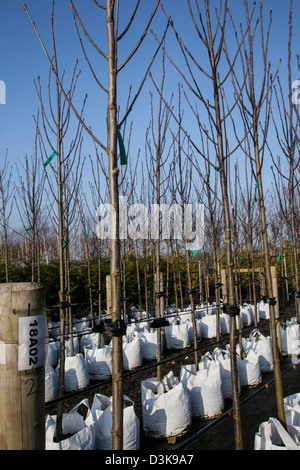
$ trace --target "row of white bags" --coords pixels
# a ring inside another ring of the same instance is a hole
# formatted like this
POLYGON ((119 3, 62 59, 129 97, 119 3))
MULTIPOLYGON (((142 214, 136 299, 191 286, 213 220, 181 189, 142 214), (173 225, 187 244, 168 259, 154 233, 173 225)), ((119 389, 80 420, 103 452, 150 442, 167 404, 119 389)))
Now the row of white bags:
MULTIPOLYGON (((65 392, 71 392, 87 387, 91 380, 105 380, 109 378, 112 372, 112 345, 104 345, 99 349, 94 344, 93 348, 84 347, 84 356, 80 353, 74 355, 65 357, 65 392)), ((157 348, 157 331, 149 332, 144 330, 142 333, 134 330, 131 341, 123 337, 123 364, 124 370, 131 370, 142 365, 143 358, 152 359, 156 358, 157 348)), ((243 338, 243 347, 247 355, 252 349, 259 359, 260 371, 265 372, 273 371, 273 359, 270 339, 263 336, 258 330, 254 330, 251 334, 248 339, 243 338), (259 341, 254 340, 257 334, 259 341)), ((59 364, 55 370, 47 361, 46 376, 46 402, 56 398, 58 387, 58 378, 57 380, 59 364)), ((248 380, 248 385, 253 385, 252 380, 248 380)))
MULTIPOLYGON (((208 353, 201 357, 197 372, 194 364, 182 366, 179 380, 170 372, 160 383, 154 378, 143 381, 141 385, 142 395, 143 428, 147 436, 154 438, 169 437, 183 433, 190 425, 192 417, 199 417, 203 419, 209 419, 214 418, 222 413, 224 408, 224 400, 232 397, 231 372, 230 356, 229 351, 216 348, 212 354, 208 353)), ((260 334, 257 342, 254 336, 248 339, 247 350, 247 357, 243 359, 237 355, 238 378, 238 389, 244 386, 258 386, 262 380, 261 363, 265 368, 270 358, 265 359, 265 348, 269 354, 269 341, 260 334)))
POLYGON ((269 420, 260 424, 258 432, 255 434, 254 447, 255 450, 300 450, 300 393, 298 393, 284 398, 284 405, 287 429, 285 429, 281 423, 275 418, 269 418, 269 420))
MULTIPOLYGON (((178 435, 184 432, 189 426, 194 415, 205 419, 212 418, 221 414, 224 408, 224 399, 232 397, 231 387, 230 356, 227 350, 216 349, 213 353, 204 355, 199 362, 199 370, 195 371, 195 365, 189 365, 181 367, 180 382, 171 372, 160 383, 154 378, 143 381, 141 385, 143 421, 144 431, 148 436, 157 438, 178 435)), ((269 343, 261 334, 257 342, 253 334, 246 346, 247 356, 244 360, 237 356, 239 380, 239 386, 254 386, 259 384, 261 380, 260 362, 258 354, 264 356, 263 346, 269 343)))
MULTIPOLYGON (((112 373, 112 346, 105 345, 98 349, 95 345, 93 348, 84 347, 84 355, 80 353, 74 355, 65 357, 65 374, 64 372, 65 383, 64 388, 67 393, 85 388, 90 384, 90 380, 108 380, 112 373)), ((124 371, 141 365, 141 357, 139 340, 135 340, 130 343, 124 342, 123 349, 123 363, 124 371)), ((51 364, 47 363, 45 371, 45 379, 46 401, 49 401, 57 397, 58 389, 58 383, 59 363, 55 370, 51 364)))
MULTIPOLYGON (((212 354, 208 353, 202 357, 199 363, 197 372, 194 364, 182 366, 180 376, 180 380, 189 392, 191 400, 192 411, 192 415, 206 419, 213 418, 219 415, 222 411, 224 407, 224 400, 232 398, 231 367, 230 354, 227 350, 223 350, 216 348, 212 354)), ((249 351, 247 356, 244 360, 237 355, 238 381, 238 390, 240 391, 241 387, 256 386, 260 384, 262 380, 261 371, 259 365, 259 360, 257 356, 253 351, 249 351)))
MULTIPOLYGON (((91 328, 91 319, 89 316, 81 319, 72 318, 72 328, 75 334, 83 334, 91 328)), ((52 320, 48 321, 48 327, 49 337, 54 339, 58 339, 60 335, 60 321, 56 322, 52 320)), ((68 318, 66 318, 65 323, 66 330, 68 330, 68 318)))
MULTIPOLYGON (((60 442, 55 442, 56 430, 56 416, 47 415, 46 420, 46 450, 112 450, 112 399, 100 394, 95 394, 91 408, 87 399, 83 400, 68 413, 63 414, 62 427, 63 425, 63 435, 68 436, 60 442), (82 408, 85 408, 85 418, 82 414, 82 408)), ((140 423, 138 418, 135 413, 134 404, 128 397, 124 395, 123 422, 123 450, 139 450, 140 442, 140 423)))
MULTIPOLYGON (((95 341, 91 347, 85 346, 83 353, 77 353, 73 356, 69 355, 65 356, 65 392, 75 391, 84 388, 89 385, 90 380, 106 380, 112 375, 112 344, 104 345, 100 348, 96 347, 97 341, 95 341)), ((153 359, 157 358, 157 331, 149 332, 145 330, 141 333, 134 331, 131 336, 130 340, 126 337, 123 338, 123 370, 129 370, 141 366, 144 358, 153 359)), ((53 366, 58 362, 59 347, 59 343, 53 342, 48 344, 48 352, 46 364, 46 402, 56 398, 58 389, 58 376, 59 362, 56 368, 53 366)), ((66 354, 70 354, 68 348, 66 348, 66 354)))

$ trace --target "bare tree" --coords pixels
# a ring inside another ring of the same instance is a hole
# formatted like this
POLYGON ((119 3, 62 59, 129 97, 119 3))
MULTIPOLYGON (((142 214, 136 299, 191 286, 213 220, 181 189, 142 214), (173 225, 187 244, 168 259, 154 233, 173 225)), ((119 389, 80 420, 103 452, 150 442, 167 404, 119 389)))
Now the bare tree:
POLYGON ((289 173, 288 178, 281 169, 281 165, 276 161, 272 151, 268 145, 274 164, 278 172, 288 183, 288 195, 289 211, 293 260, 295 297, 297 321, 300 327, 300 291, 298 257, 298 231, 299 227, 296 221, 295 196, 295 189, 299 184, 299 180, 298 176, 300 163, 299 150, 299 142, 298 133, 300 121, 298 106, 293 101, 292 58, 292 32, 293 26, 292 22, 293 12, 293 2, 290 0, 289 19, 288 60, 287 66, 288 70, 288 96, 286 101, 282 85, 278 76, 278 92, 274 86, 276 98, 279 121, 272 112, 273 121, 279 146, 289 165, 289 173))
POLYGON ((6 282, 9 282, 9 266, 8 268, 9 259, 8 252, 9 248, 8 241, 8 237, 9 219, 12 211, 12 207, 11 202, 14 192, 11 188, 11 184, 12 170, 8 165, 7 157, 7 153, 6 153, 3 165, 0 171, 0 199, 1 203, 0 207, 1 223, 3 229, 4 251, 5 273, 6 282))
POLYGON ((80 112, 77 112, 71 97, 64 91, 64 87, 33 22, 32 22, 39 39, 50 63, 56 78, 57 84, 75 114, 86 131, 99 146, 107 153, 108 159, 109 189, 109 196, 111 211, 112 228, 111 239, 111 284, 112 302, 111 311, 113 323, 119 332, 112 337, 113 349, 113 422, 112 433, 114 450, 122 449, 123 415, 123 401, 122 382, 123 368, 121 324, 121 264, 119 230, 119 196, 118 179, 119 175, 117 141, 120 136, 120 128, 125 121, 135 102, 138 97, 157 52, 155 53, 143 78, 136 94, 132 101, 126 114, 118 124, 117 115, 117 78, 119 74, 127 65, 139 49, 149 29, 160 2, 157 0, 147 23, 136 45, 122 62, 118 66, 118 44, 125 36, 132 27, 140 1, 138 0, 129 21, 124 27, 123 32, 119 34, 120 21, 119 0, 106 0, 105 5, 97 1, 92 1, 101 14, 105 13, 107 36, 107 53, 95 43, 86 29, 73 1, 71 0, 71 7, 81 46, 89 67, 100 88, 107 96, 107 145, 105 145, 90 126, 86 125, 80 112), (107 87, 99 79, 86 53, 80 30, 82 31, 87 41, 107 64, 107 87))
POLYGON ((237 370, 236 355, 235 319, 238 309, 235 303, 233 270, 232 266, 231 229, 231 223, 228 186, 228 173, 229 157, 239 145, 229 150, 226 128, 226 123, 238 101, 237 96, 227 110, 224 88, 230 74, 234 68, 243 39, 238 44, 235 56, 230 61, 226 48, 225 31, 229 14, 227 0, 220 2, 219 8, 215 10, 215 22, 213 21, 210 0, 203 0, 203 13, 198 1, 193 2, 196 8, 192 9, 192 1, 187 0, 187 4, 196 36, 204 48, 208 62, 208 71, 204 70, 203 62, 196 59, 185 43, 178 30, 172 21, 172 27, 186 65, 186 73, 176 65, 175 61, 167 54, 170 61, 178 72, 191 94, 204 106, 211 126, 211 133, 200 120, 201 126, 204 133, 209 136, 211 144, 215 151, 217 159, 217 165, 209 161, 207 157, 194 142, 195 138, 190 140, 194 150, 218 172, 220 179, 225 235, 226 265, 228 277, 228 303, 226 311, 230 314, 230 351, 234 421, 236 448, 242 449, 242 439, 237 370), (212 100, 203 94, 203 90, 207 91, 207 87, 199 87, 196 73, 208 78, 211 88, 212 100), (229 65, 227 71, 223 71, 222 78, 220 62, 226 50, 226 59, 229 65))
MULTIPOLYGON (((162 94, 165 80, 164 57, 163 55, 163 71, 161 81, 161 94, 158 105, 157 117, 154 113, 153 96, 151 92, 151 121, 146 136, 146 161, 147 165, 149 182, 154 192, 153 196, 156 209, 154 214, 151 210, 151 227, 155 227, 155 284, 156 306, 156 314, 157 318, 163 318, 163 289, 161 267, 161 255, 160 250, 162 225, 161 220, 160 207, 161 203, 164 199, 168 186, 169 173, 165 171, 165 167, 169 159, 171 147, 166 148, 167 142, 167 133, 171 116, 169 111, 170 103, 167 107, 162 100, 162 94)), ((162 346, 161 339, 161 328, 157 327, 157 359, 158 363, 157 372, 157 379, 161 381, 161 365, 160 367, 162 346)))
POLYGON ((251 162, 256 179, 260 212, 262 240, 262 253, 264 262, 267 296, 270 300, 270 330, 271 335, 274 360, 274 373, 276 384, 276 393, 279 419, 285 424, 285 417, 283 403, 283 397, 280 360, 276 332, 275 309, 272 301, 273 295, 269 253, 269 249, 266 212, 262 175, 262 171, 267 138, 270 119, 270 114, 272 94, 272 88, 278 69, 273 77, 271 73, 271 65, 268 61, 268 51, 270 34, 270 30, 272 22, 272 11, 270 11, 269 21, 266 38, 264 32, 263 1, 260 1, 259 17, 261 53, 263 68, 263 74, 260 83, 260 89, 258 83, 254 77, 255 70, 254 53, 254 41, 256 30, 256 25, 252 30, 251 23, 252 14, 249 13, 248 4, 247 0, 244 0, 246 23, 247 39, 241 52, 244 70, 247 71, 247 78, 243 85, 245 84, 245 93, 241 95, 240 90, 242 85, 235 88, 240 98, 240 103, 241 115, 251 136, 251 142, 254 154, 254 158, 248 154, 247 155, 251 162), (264 120, 262 123, 261 116, 264 112, 264 120), (260 133, 262 136, 261 140, 259 137, 260 133))
MULTIPOLYGON (((48 184, 53 197, 57 205, 58 248, 59 258, 59 289, 58 293, 59 299, 60 323, 61 332, 60 339, 60 362, 59 393, 62 397, 64 393, 65 334, 65 298, 66 288, 64 250, 68 241, 66 237, 66 223, 65 218, 68 201, 66 197, 66 183, 74 167, 77 157, 80 153, 82 138, 82 127, 80 121, 67 150, 66 137, 70 124, 71 115, 70 100, 73 99, 79 74, 75 65, 66 96, 62 91, 59 83, 63 84, 65 73, 60 73, 58 62, 54 29, 54 8, 55 4, 53 0, 51 16, 51 31, 53 60, 48 56, 50 64, 48 87, 48 106, 46 106, 39 77, 35 85, 40 104, 41 124, 36 120, 39 137, 41 154, 44 159, 44 165, 48 184), (49 167, 52 171, 56 185, 52 181, 49 174, 49 167), (46 150, 50 148, 51 156, 46 150), (53 86, 51 80, 54 76, 54 82, 53 86), (53 163, 56 159, 56 169, 53 163), (53 135, 55 140, 53 144, 53 135)), ((62 440, 62 416, 63 400, 58 402, 57 423, 57 439, 62 440)), ((25 3, 24 8, 40 40, 36 27, 28 12, 25 3)), ((80 160, 75 165, 76 171, 80 173, 80 160)), ((85 100, 80 113, 82 119, 85 100)), ((72 191, 72 198, 76 190, 76 184, 72 191)), ((80 178, 74 177, 75 181, 80 182, 80 178)))
POLYGON ((34 148, 32 156, 30 160, 26 154, 25 157, 24 162, 20 160, 17 166, 17 171, 20 185, 17 189, 17 195, 16 202, 26 235, 30 238, 31 252, 31 281, 34 282, 39 279, 39 262, 38 264, 40 241, 40 232, 42 220, 42 207, 44 192, 45 177, 43 170, 41 173, 41 162, 40 157, 38 154, 38 136, 36 132, 34 148), (21 168, 25 175, 25 180, 19 170, 21 168))

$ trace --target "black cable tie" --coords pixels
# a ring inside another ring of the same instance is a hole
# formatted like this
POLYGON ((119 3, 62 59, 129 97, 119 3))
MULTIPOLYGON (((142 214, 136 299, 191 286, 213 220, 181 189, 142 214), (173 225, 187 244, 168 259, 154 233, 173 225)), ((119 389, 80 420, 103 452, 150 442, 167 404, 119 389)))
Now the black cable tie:
POLYGON ((188 293, 191 294, 196 294, 198 291, 198 289, 187 289, 188 293))
POLYGON ((217 289, 222 287, 224 285, 222 283, 218 283, 214 285, 214 288, 217 289))
POLYGON ((155 292, 155 297, 157 298, 166 297, 168 296, 166 292, 157 292, 156 294, 155 292))
POLYGON ((98 333, 104 333, 112 337, 121 337, 125 335, 127 327, 124 321, 124 320, 121 319, 114 322, 112 320, 108 320, 100 321, 100 324, 96 325, 92 330, 93 332, 98 333))
POLYGON ((227 303, 228 304, 223 304, 222 309, 224 313, 230 316, 238 316, 240 313, 240 307, 236 305, 231 305, 227 303))
POLYGON ((277 302, 275 299, 276 298, 271 298, 267 296, 264 296, 262 299, 264 303, 267 303, 272 306, 275 306, 277 302))
POLYGON ((165 326, 169 326, 169 321, 164 317, 162 318, 155 318, 150 325, 150 327, 155 328, 160 328, 165 326))

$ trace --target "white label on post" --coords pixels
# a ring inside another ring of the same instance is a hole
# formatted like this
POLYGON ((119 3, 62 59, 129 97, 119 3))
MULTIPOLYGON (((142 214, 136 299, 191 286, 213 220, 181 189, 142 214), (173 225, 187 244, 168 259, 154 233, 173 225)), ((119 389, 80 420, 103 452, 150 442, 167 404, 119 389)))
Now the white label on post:
POLYGON ((45 357, 45 320, 44 315, 36 315, 38 316, 20 317, 19 320, 19 339, 18 370, 26 370, 43 366, 45 357))

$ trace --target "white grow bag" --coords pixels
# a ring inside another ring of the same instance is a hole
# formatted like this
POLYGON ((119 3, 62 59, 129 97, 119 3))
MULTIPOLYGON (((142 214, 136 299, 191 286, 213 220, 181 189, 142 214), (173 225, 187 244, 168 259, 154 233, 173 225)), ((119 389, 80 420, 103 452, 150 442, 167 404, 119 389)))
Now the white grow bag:
POLYGON ((48 323, 48 327, 49 337, 54 339, 58 339, 60 335, 60 322, 49 321, 48 323))
POLYGON ((249 341, 245 342, 246 348, 245 350, 247 354, 250 349, 251 349, 256 353, 259 358, 259 361, 261 372, 269 372, 273 370, 274 366, 273 358, 272 345, 271 337, 266 337, 263 335, 256 329, 249 335, 249 341), (258 341, 256 341, 255 335, 258 335, 258 341))
POLYGON ((220 322, 220 326, 221 334, 229 334, 230 332, 230 316, 222 312, 219 316, 220 322))
POLYGON ((240 309, 240 317, 241 315, 242 323, 243 327, 247 327, 251 325, 252 323, 252 311, 251 307, 247 305, 243 305, 240 309))
MULTIPOLYGON (((213 315, 207 315, 202 317, 201 320, 201 337, 204 338, 215 338, 216 336, 217 323, 217 319, 216 315, 212 314, 213 315)), ((220 326, 220 330, 221 332, 221 328, 220 326)))
MULTIPOLYGON (((81 353, 74 356, 67 356, 65 359, 65 372, 64 376, 65 380, 65 391, 68 392, 75 391, 88 386, 90 382, 88 368, 86 361, 81 353)), ((59 368, 58 364, 57 371, 59 368)))
MULTIPOLYGON (((91 411, 95 424, 95 450, 112 450, 112 436, 111 432, 112 428, 112 397, 109 398, 100 394, 95 394, 92 406, 91 411)), ((124 401, 123 402, 124 406, 123 411, 123 450, 139 450, 140 440, 140 423, 138 418, 136 415, 133 401, 124 395, 123 397, 124 401)))
POLYGON ((173 324, 165 327, 165 331, 167 347, 169 349, 182 349, 187 348, 190 342, 189 339, 189 327, 188 322, 180 322, 180 324, 173 324))
POLYGON ((157 330, 154 330, 149 332, 146 326, 143 331, 140 335, 140 340, 141 354, 143 359, 152 360, 156 358, 157 356, 157 330))
POLYGON ((251 348, 244 360, 238 356, 237 364, 239 376, 241 387, 255 387, 262 382, 262 377, 259 362, 259 358, 251 348))
MULTIPOLYGON (((251 323, 255 323, 255 308, 254 304, 246 303, 244 303, 244 307, 247 307, 250 313, 251 317, 251 323)), ((257 313, 257 323, 259 323, 259 319, 258 310, 257 313)))
POLYGON ((282 355, 291 355, 300 353, 300 331, 299 326, 296 322, 296 318, 294 321, 293 319, 290 321, 286 321, 285 325, 281 327, 281 333, 282 355))
POLYGON ((195 310, 195 314, 197 319, 201 319, 202 317, 206 315, 206 308, 204 304, 200 304, 196 306, 195 310))
POLYGON ((88 347, 93 348, 94 346, 99 347, 99 338, 101 342, 100 345, 102 346, 104 345, 104 341, 103 336, 99 333, 95 333, 91 331, 91 332, 83 334, 80 340, 81 352, 83 352, 85 347, 88 347))
MULTIPOLYGON (((213 360, 219 363, 220 367, 220 372, 222 384, 222 388, 223 398, 226 399, 233 397, 232 396, 231 369, 230 352, 219 348, 216 348, 213 352, 212 356, 213 360)), ((240 393, 240 380, 238 375, 238 390, 240 393)))
POLYGON ((91 380, 106 380, 111 376, 112 372, 112 347, 105 345, 101 348, 97 348, 95 345, 91 348, 85 347, 84 350, 84 356, 87 363, 88 370, 89 376, 91 380))
MULTIPOLYGON (((193 344, 194 339, 193 334, 194 329, 193 326, 193 322, 191 321, 187 321, 186 323, 188 327, 188 331, 189 339, 190 344, 193 344)), ((196 336, 198 341, 202 339, 201 332, 201 320, 196 318, 195 320, 196 326, 196 336)))
POLYGON ((162 381, 158 381, 154 378, 147 379, 141 382, 142 406, 143 428, 147 436, 153 438, 159 438, 182 435, 190 425, 192 419, 190 398, 187 391, 174 375, 171 371, 162 381))
POLYGON ((257 314, 260 319, 268 319, 270 318, 269 309, 269 304, 264 302, 262 299, 261 301, 257 303, 257 314))
POLYGON ((87 317, 83 317, 85 318, 77 319, 73 318, 72 321, 72 325, 76 332, 81 335, 82 334, 86 333, 90 328, 91 326, 91 318, 87 317))
POLYGON ((123 370, 131 370, 142 365, 143 359, 141 348, 141 341, 137 332, 134 332, 132 341, 128 341, 126 337, 123 338, 122 346, 123 348, 123 370))
POLYGON ((52 416, 48 415, 46 418, 46 437, 45 450, 93 450, 95 445, 95 426, 89 406, 88 399, 84 399, 68 413, 63 414, 62 423, 64 435, 71 435, 71 436, 57 443, 54 440, 56 433, 56 416, 52 416), (87 407, 87 414, 85 420, 78 412, 79 407, 83 405, 87 407))
POLYGON ((284 398, 284 404, 285 414, 286 418, 287 430, 292 437, 299 446, 300 444, 300 393, 297 393, 284 398))
POLYGON ((66 356, 70 356, 71 354, 72 340, 73 342, 74 354, 78 354, 79 352, 79 340, 77 334, 73 335, 73 339, 69 338, 65 340, 65 352, 66 356))
POLYGON ((224 408, 224 401, 222 391, 222 383, 220 369, 220 365, 213 361, 205 359, 199 363, 199 370, 196 372, 194 364, 183 366, 181 367, 180 380, 190 397, 191 403, 192 416, 208 419, 213 418, 221 414, 224 408))
POLYGON ((49 341, 47 344, 47 351, 46 360, 46 364, 50 364, 52 367, 56 367, 58 363, 59 357, 59 352, 58 354, 59 349, 56 341, 49 341))
POLYGON ((299 450, 300 448, 294 440, 281 424, 276 418, 269 418, 270 421, 261 423, 259 427, 259 431, 255 434, 254 447, 255 450, 299 450))
POLYGON ((59 378, 58 374, 51 365, 46 363, 45 368, 45 402, 51 401, 52 400, 56 398, 58 394, 59 378))

